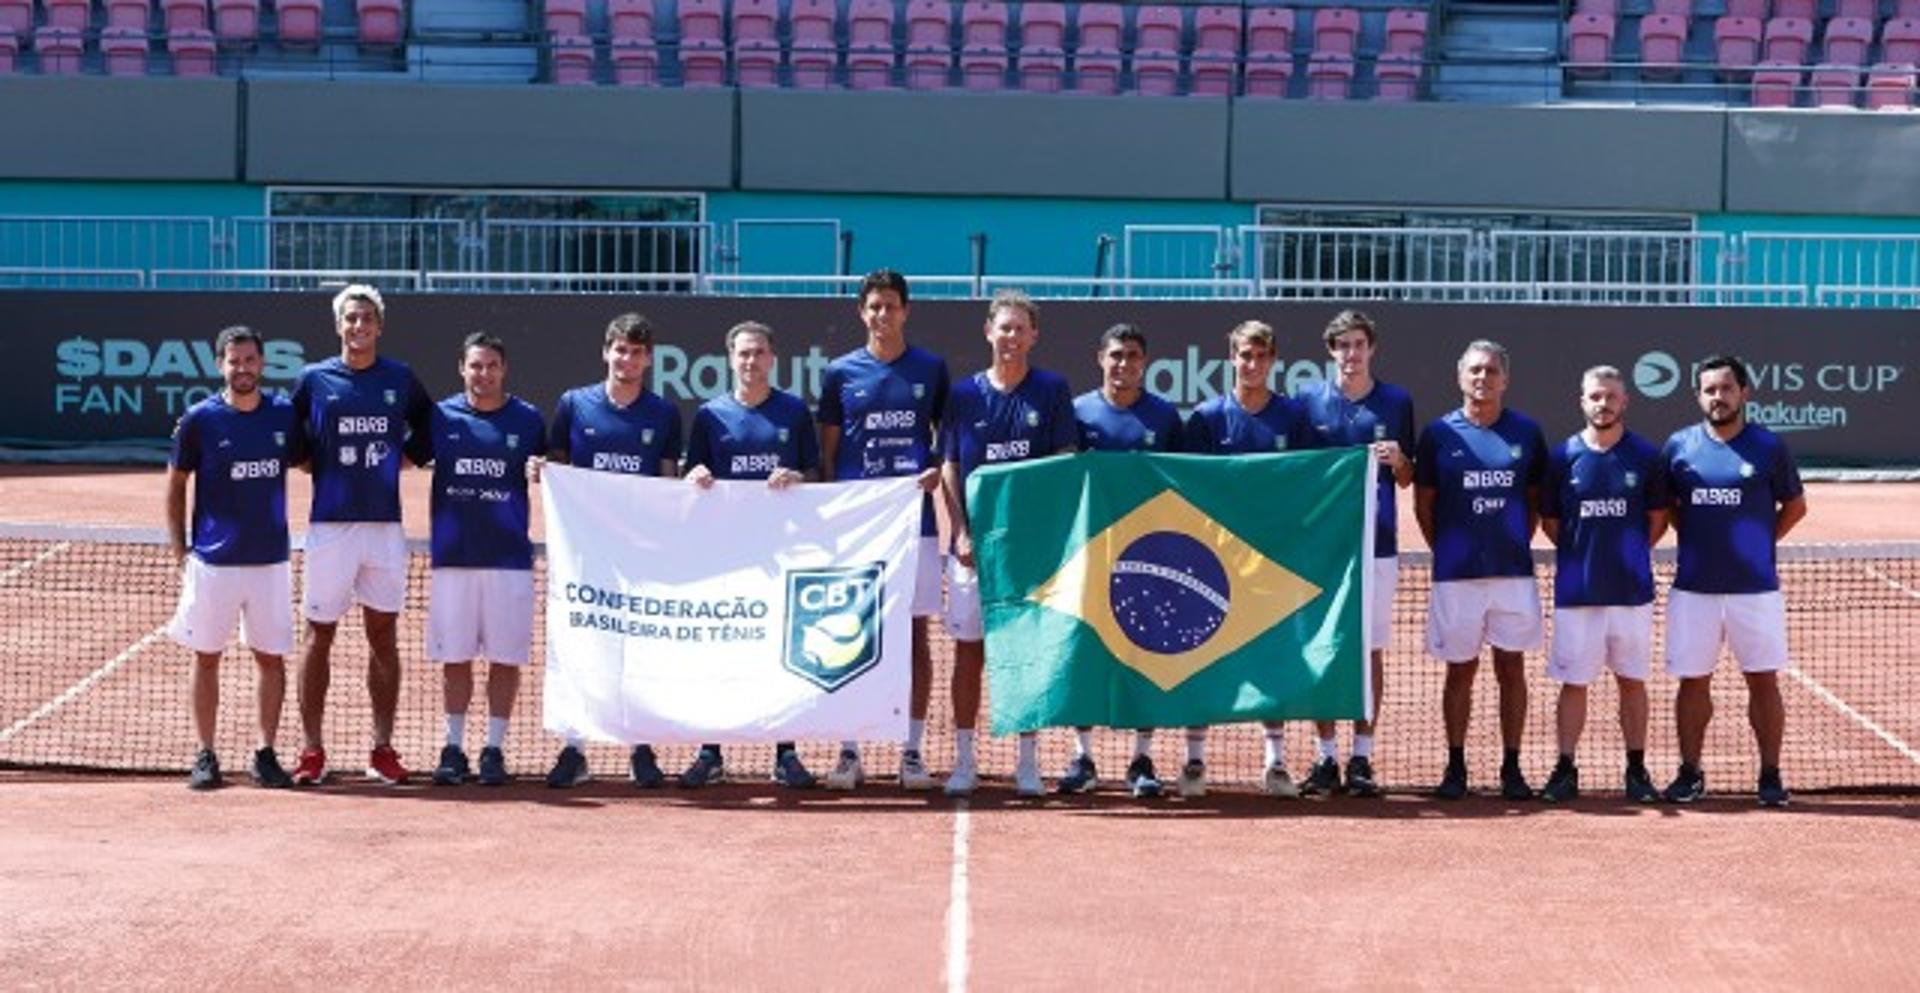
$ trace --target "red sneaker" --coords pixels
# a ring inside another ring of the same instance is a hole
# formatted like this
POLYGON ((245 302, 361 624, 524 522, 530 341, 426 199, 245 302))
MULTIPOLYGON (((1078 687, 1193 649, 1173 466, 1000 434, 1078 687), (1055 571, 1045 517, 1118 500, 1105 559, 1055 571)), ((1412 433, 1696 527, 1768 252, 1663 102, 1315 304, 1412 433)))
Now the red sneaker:
POLYGON ((389 746, 380 746, 372 749, 366 773, 368 779, 390 785, 404 784, 408 778, 408 770, 402 766, 395 750, 389 746))
POLYGON ((328 773, 324 749, 308 747, 302 750, 299 755, 297 764, 291 778, 295 785, 308 786, 319 785, 324 781, 328 773))

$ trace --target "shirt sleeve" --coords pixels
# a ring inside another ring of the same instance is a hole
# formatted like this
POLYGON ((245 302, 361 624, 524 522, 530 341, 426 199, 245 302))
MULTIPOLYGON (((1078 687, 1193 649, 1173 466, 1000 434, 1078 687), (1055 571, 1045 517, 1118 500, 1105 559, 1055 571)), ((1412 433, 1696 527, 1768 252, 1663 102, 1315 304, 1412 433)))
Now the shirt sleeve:
POLYGON ((1434 426, 1429 426, 1418 435, 1415 449, 1414 476, 1416 485, 1431 488, 1438 486, 1438 476, 1435 456, 1438 443, 1434 426))
POLYGON ((570 461, 571 431, 573 417, 571 393, 563 393, 556 405, 553 418, 548 428, 546 447, 546 451, 569 457, 564 461, 570 461))
POLYGON ((1052 400, 1050 445, 1044 454, 1054 454, 1066 450, 1077 450, 1080 446, 1079 423, 1074 411, 1072 394, 1065 381, 1061 380, 1052 400))
POLYGON ((407 414, 408 434, 406 441, 406 453, 416 466, 425 466, 432 457, 432 441, 431 437, 432 417, 435 406, 417 376, 409 374, 407 414))
POLYGON ((940 460, 955 462, 959 461, 959 448, 956 430, 956 426, 962 418, 958 410, 960 394, 952 391, 943 405, 936 444, 940 460))
POLYGON ((547 426, 538 409, 529 404, 526 409, 528 422, 533 428, 532 434, 533 438, 531 450, 531 456, 543 456, 549 451, 547 426))
POLYGON ((936 418, 939 429, 930 432, 931 449, 929 453, 930 467, 938 465, 942 460, 942 454, 945 450, 945 428, 947 421, 947 410, 951 394, 951 383, 945 360, 937 360, 932 401, 930 408, 936 418))
POLYGON ((198 420, 191 409, 180 417, 176 424, 172 439, 170 464, 173 469, 190 473, 197 470, 200 458, 198 438, 198 420))
POLYGON ((1531 437, 1527 440, 1530 454, 1528 471, 1527 486, 1540 486, 1543 480, 1548 459, 1548 451, 1543 434, 1536 424, 1531 428, 1531 437))
POLYGON ((1416 426, 1416 418, 1411 396, 1403 394, 1402 402, 1398 404, 1398 415, 1392 430, 1392 436, 1399 444, 1404 455, 1411 459, 1417 445, 1416 426))
POLYGON ((302 452, 312 452, 316 440, 312 437, 309 418, 312 400, 311 373, 304 369, 297 379, 290 395, 290 400, 294 413, 294 435, 300 442, 302 452))
POLYGON ((844 412, 841 396, 841 371, 834 365, 829 365, 823 376, 820 395, 815 419, 817 423, 844 428, 843 420, 844 412))
POLYGON ((1648 467, 1645 476, 1643 495, 1647 510, 1662 510, 1669 509, 1673 502, 1671 478, 1666 469, 1666 460, 1649 445, 1647 449, 1649 453, 1648 467))
POLYGON ((679 461, 683 453, 682 425, 678 407, 668 402, 664 434, 665 438, 661 451, 661 458, 679 461))
POLYGON ((703 409, 695 412, 689 435, 684 469, 690 469, 695 466, 706 466, 709 470, 713 470, 709 420, 711 416, 703 409))
POLYGON ((1796 464, 1787 447, 1785 442, 1776 436, 1774 440, 1774 462, 1770 473, 1772 489, 1776 500, 1782 502, 1790 501, 1803 496, 1804 489, 1796 464))
POLYGON ((1568 463, 1562 450, 1557 449, 1549 454, 1540 483, 1538 512, 1542 518, 1555 519, 1562 517, 1561 502, 1561 487, 1567 471, 1568 463))
POLYGON ((797 434, 797 464, 795 468, 803 472, 816 470, 820 467, 819 448, 817 433, 813 419, 808 416, 805 404, 800 401, 800 412, 793 429, 797 434))
POLYGON ((1306 404, 1296 399, 1284 398, 1283 402, 1289 406, 1291 423, 1290 427, 1289 450, 1310 450, 1324 447, 1322 439, 1312 423, 1306 404))
POLYGON ((1191 453, 1210 454, 1214 449, 1212 432, 1202 411, 1197 407, 1188 418, 1183 436, 1184 450, 1191 453))

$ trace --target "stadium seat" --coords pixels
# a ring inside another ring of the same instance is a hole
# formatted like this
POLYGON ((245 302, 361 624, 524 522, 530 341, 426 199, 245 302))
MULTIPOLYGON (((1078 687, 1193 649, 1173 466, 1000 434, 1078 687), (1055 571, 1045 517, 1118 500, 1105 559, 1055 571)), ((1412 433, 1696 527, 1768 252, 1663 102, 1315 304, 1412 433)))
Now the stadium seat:
POLYGON ((1873 22, 1878 20, 1878 0, 1837 0, 1834 16, 1839 17, 1864 19, 1873 22))
POLYGON ((545 0, 543 16, 544 29, 548 35, 574 37, 587 35, 587 0, 545 0))
POLYGON ((1351 8, 1323 8, 1315 11, 1313 19, 1313 49, 1315 53, 1340 54, 1351 55, 1355 53, 1360 27, 1359 13, 1351 8))
POLYGON ((793 0, 789 9, 789 27, 790 33, 789 60, 793 85, 802 88, 826 88, 833 80, 836 59, 835 28, 837 17, 837 8, 834 0, 793 0))
POLYGON ((735 0, 732 11, 734 78, 738 86, 767 88, 779 86, 780 48, 778 38, 779 0, 735 0))
POLYGON ((1574 13, 1585 13, 1602 15, 1610 18, 1618 16, 1618 0, 1577 0, 1574 6, 1574 13))
POLYGON ((1683 68, 1683 56, 1688 26, 1686 18, 1665 14, 1648 14, 1641 19, 1639 34, 1641 49, 1642 75, 1647 78, 1670 79, 1677 77, 1683 68))
POLYGON ((1724 16, 1715 21, 1715 41, 1716 63, 1722 77, 1731 78, 1747 73, 1759 60, 1760 44, 1763 30, 1762 21, 1749 17, 1724 16))
POLYGON ((30 34, 33 26, 33 13, 31 0, 0 0, 0 37, 23 38, 30 34))
POLYGON ((79 73, 82 50, 82 35, 77 28, 44 25, 35 31, 34 46, 40 73, 44 75, 70 75, 79 73))
POLYGON ((1908 109, 1914 105, 1916 81, 1916 67, 1911 64, 1882 64, 1874 65, 1869 74, 1867 87, 1866 106, 1870 109, 1908 109))
POLYGON ((162 5, 165 30, 170 34, 176 31, 185 30, 208 29, 210 25, 207 0, 163 0, 162 5))
MULTIPOLYGON (((557 84, 568 85, 584 85, 593 83, 594 48, 592 39, 583 33, 565 34, 555 33, 551 39, 552 81, 557 84)), ((583 11, 581 25, 585 24, 583 11)))
MULTIPOLYGON (((964 4, 962 15, 962 38, 960 60, 963 87, 974 90, 997 90, 1003 88, 1009 63, 1007 43, 1009 16, 1007 5, 999 0, 975 0, 964 4)), ((1039 4, 1026 4, 1022 9, 1039 4)))
POLYGON ((1428 14, 1423 10, 1408 8, 1398 8, 1388 12, 1385 23, 1386 37, 1384 52, 1423 57, 1428 28, 1428 14))
POLYGON ((316 47, 321 39, 322 9, 321 0, 276 0, 277 37, 280 44, 287 47, 306 48, 316 47))
POLYGON ((694 87, 723 86, 726 81, 727 54, 724 39, 724 0, 679 0, 676 6, 678 49, 683 85, 694 87))
POLYGON ((659 55, 657 46, 653 38, 631 35, 613 37, 610 43, 610 57, 613 67, 615 84, 626 86, 648 86, 657 84, 659 80, 659 55))
POLYGON ((1411 101, 1417 99, 1422 66, 1421 55, 1403 52, 1382 52, 1375 63, 1376 99, 1383 101, 1411 101))
POLYGON ((18 53, 19 43, 15 34, 9 31, 0 31, 0 77, 10 76, 18 72, 18 53))
POLYGON ((1150 5, 1137 8, 1135 27, 1136 40, 1131 66, 1135 91, 1145 95, 1166 96, 1178 92, 1180 69, 1180 53, 1183 28, 1182 8, 1168 5, 1150 5))
POLYGON ((1819 65, 1811 72, 1810 81, 1814 105, 1820 107, 1850 107, 1856 104, 1856 94, 1860 86, 1861 70, 1857 65, 1819 65))
POLYGON ((1190 92, 1196 95, 1228 96, 1236 92, 1235 84, 1241 51, 1241 7, 1207 6, 1198 8, 1195 13, 1195 41, 1190 60, 1190 92))
POLYGON ((1771 16, 1775 18, 1792 18, 1812 21, 1818 17, 1817 0, 1774 0, 1771 16))
POLYGON ((1671 16, 1686 19, 1692 17, 1692 0, 1652 0, 1651 14, 1671 16))
POLYGON ((1567 29, 1567 50, 1568 70, 1571 74, 1587 77, 1603 77, 1609 73, 1607 63, 1611 62, 1616 26, 1614 17, 1596 14, 1575 14, 1570 18, 1567 29))
POLYGON ((949 85, 953 62, 953 10, 948 0, 910 0, 906 8, 907 30, 904 61, 907 84, 910 89, 942 89, 949 85))
POLYGON ((1901 18, 1887 21, 1882 30, 1882 49, 1880 61, 1884 64, 1902 64, 1911 65, 1920 64, 1920 19, 1901 18))
POLYGON ((1801 76, 1799 64, 1768 60, 1755 67, 1752 82, 1752 106, 1759 108, 1782 108, 1794 106, 1801 76))
POLYGON ((1308 94, 1310 98, 1325 100, 1344 100, 1349 97, 1355 70, 1354 57, 1348 53, 1315 51, 1310 58, 1308 68, 1308 94))
POLYGON ((1084 3, 1079 6, 1077 25, 1077 40, 1073 60, 1074 90, 1078 92, 1108 94, 1117 93, 1119 84, 1124 16, 1121 6, 1111 3, 1084 3))
POLYGON ((169 34, 167 45, 175 76, 193 78, 215 76, 216 41, 213 32, 202 29, 184 29, 169 34))
POLYGON ((110 26, 102 29, 99 42, 109 76, 144 76, 147 72, 148 36, 146 30, 120 26, 110 26))
POLYGON ((1920 19, 1920 0, 1895 0, 1894 17, 1920 19))
POLYGON ((609 34, 612 39, 643 39, 650 42, 654 40, 654 30, 655 14, 653 0, 608 0, 606 10, 609 27, 609 34))
POLYGON ((256 43, 259 33, 259 16, 260 0, 214 0, 214 33, 219 44, 234 47, 250 47, 256 43))
POLYGON ((1244 93, 1248 96, 1285 97, 1293 71, 1293 36, 1295 24, 1295 11, 1282 7, 1256 7, 1249 10, 1244 93))
POLYGON ((1762 50, 1762 62, 1772 62, 1805 65, 1813 37, 1813 23, 1809 19, 1786 17, 1775 17, 1767 22, 1762 50))
POLYGON ((896 57, 893 35, 894 7, 891 0, 851 0, 848 15, 848 49, 846 62, 849 88, 860 90, 883 89, 891 86, 896 57))
POLYGON ((1823 47, 1823 62, 1828 65, 1857 67, 1866 64, 1873 37, 1873 24, 1870 20, 1847 17, 1837 17, 1827 22, 1823 47))
POLYGON ((111 28, 125 28, 137 30, 144 34, 150 28, 150 4, 145 0, 108 0, 104 3, 105 13, 105 26, 111 28))
POLYGON ((381 48, 394 47, 401 44, 404 36, 405 10, 401 0, 356 0, 359 43, 364 46, 381 48))
POLYGON ((45 13, 42 26, 49 27, 68 28, 85 33, 89 27, 90 6, 88 0, 42 0, 45 13))
POLYGON ((1724 16, 1752 18, 1763 22, 1771 15, 1768 0, 1727 0, 1724 16))

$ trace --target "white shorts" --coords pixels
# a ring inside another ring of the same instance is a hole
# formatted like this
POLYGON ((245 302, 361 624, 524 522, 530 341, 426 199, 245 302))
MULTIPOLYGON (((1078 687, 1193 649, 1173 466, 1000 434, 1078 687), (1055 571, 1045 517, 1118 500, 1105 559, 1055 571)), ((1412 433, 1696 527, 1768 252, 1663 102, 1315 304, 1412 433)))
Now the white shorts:
POLYGON ((1366 644, 1369 651, 1386 650, 1391 647, 1394 602, 1396 597, 1399 568, 1397 557, 1374 558, 1372 569, 1371 615, 1367 632, 1366 644))
POLYGON ((404 533, 399 522, 315 522, 306 536, 304 571, 304 612, 308 620, 324 624, 336 623, 356 601, 376 611, 398 613, 404 605, 408 562, 404 533))
POLYGON ((243 644, 257 652, 286 656, 293 648, 292 587, 288 562, 246 566, 220 566, 205 563, 190 555, 184 565, 181 597, 167 632, 174 640, 199 654, 216 654, 224 651, 238 620, 243 644))
POLYGON ((946 564, 947 594, 943 623, 949 636, 958 641, 982 641, 984 637, 983 621, 977 570, 961 564, 957 557, 950 557, 946 564))
POLYGON ((1786 667, 1788 660, 1784 598, 1779 591, 1751 594, 1707 594, 1671 589, 1668 596, 1667 615, 1666 664, 1669 673, 1678 678, 1693 678, 1711 675, 1717 664, 1723 637, 1730 646, 1743 673, 1774 672, 1786 667))
POLYGON ((1557 608, 1554 615, 1554 629, 1547 670, 1547 675, 1561 683, 1578 686, 1590 685, 1604 666, 1620 677, 1644 681, 1650 676, 1653 621, 1653 611, 1650 603, 1636 606, 1594 606, 1557 608))
POLYGON ((915 618, 940 616, 943 610, 942 583, 944 558, 941 553, 939 539, 933 536, 925 536, 920 539, 920 545, 912 606, 912 613, 915 618))
POLYGON ((436 568, 431 571, 426 656, 430 662, 461 663, 479 659, 498 664, 517 666, 526 664, 530 654, 535 603, 532 571, 515 569, 436 568))
POLYGON ((1507 651, 1530 651, 1538 648, 1543 640, 1543 625, 1537 585, 1532 577, 1497 577, 1432 583, 1427 630, 1428 650, 1449 664, 1475 661, 1484 645, 1507 651))

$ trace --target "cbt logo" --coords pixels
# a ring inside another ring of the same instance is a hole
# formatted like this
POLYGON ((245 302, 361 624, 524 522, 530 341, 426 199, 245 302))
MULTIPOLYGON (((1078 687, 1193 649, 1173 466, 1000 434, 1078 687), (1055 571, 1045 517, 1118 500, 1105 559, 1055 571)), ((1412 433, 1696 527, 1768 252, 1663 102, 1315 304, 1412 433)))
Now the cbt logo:
POLYGON ((828 692, 836 691, 873 667, 881 658, 882 608, 885 564, 873 563, 865 566, 792 570, 787 573, 786 630, 783 667, 828 692))

